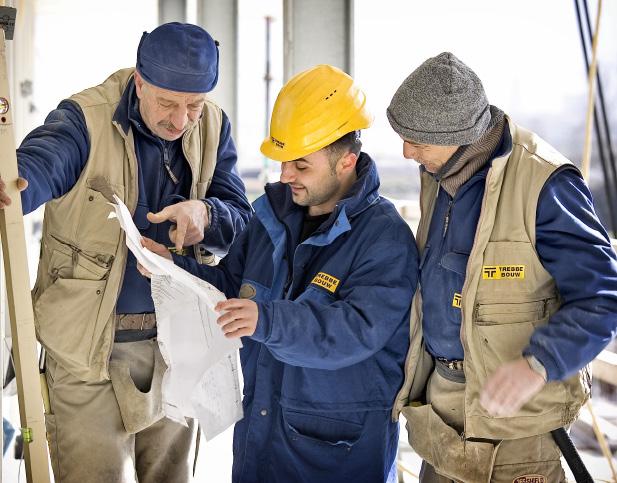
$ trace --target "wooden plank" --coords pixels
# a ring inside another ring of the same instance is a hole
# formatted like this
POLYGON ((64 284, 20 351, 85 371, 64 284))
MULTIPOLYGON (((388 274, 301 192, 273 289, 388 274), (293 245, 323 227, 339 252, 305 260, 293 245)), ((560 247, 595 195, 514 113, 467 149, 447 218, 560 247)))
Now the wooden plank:
POLYGON ((4 109, 0 109, 0 175, 7 186, 6 192, 12 198, 12 204, 0 211, 0 226, 6 283, 9 314, 11 324, 14 360, 22 435, 24 439, 24 452, 27 481, 37 483, 50 483, 48 452, 39 373, 36 341, 27 262, 27 257, 21 199, 16 183, 18 175, 8 82, 6 51, 4 30, 0 28, 0 106, 5 105, 4 109))
POLYGON ((593 378, 597 379, 617 387, 617 353, 605 350, 604 349, 594 360, 592 364, 592 372, 593 378))

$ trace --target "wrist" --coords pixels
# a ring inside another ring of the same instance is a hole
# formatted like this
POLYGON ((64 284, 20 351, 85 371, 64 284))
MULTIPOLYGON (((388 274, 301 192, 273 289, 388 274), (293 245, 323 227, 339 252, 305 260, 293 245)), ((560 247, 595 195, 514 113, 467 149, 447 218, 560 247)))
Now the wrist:
POLYGON ((544 382, 547 382, 547 372, 544 366, 535 356, 531 355, 527 355, 525 358, 530 368, 539 375, 543 378, 544 382))
POLYGON ((204 222, 205 220, 204 226, 207 228, 210 224, 212 207, 211 206, 206 200, 202 200, 204 205, 205 205, 206 210, 204 214, 204 222))

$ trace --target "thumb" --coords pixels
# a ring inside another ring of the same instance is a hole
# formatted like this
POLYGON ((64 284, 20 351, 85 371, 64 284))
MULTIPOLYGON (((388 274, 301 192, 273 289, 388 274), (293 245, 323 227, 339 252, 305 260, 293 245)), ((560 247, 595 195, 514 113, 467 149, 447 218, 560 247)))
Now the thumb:
POLYGON ((26 179, 19 177, 17 179, 17 187, 20 192, 25 190, 28 186, 28 182, 26 179))
POLYGON ((168 206, 164 208, 164 209, 157 213, 147 212, 147 219, 152 223, 160 223, 168 220, 174 222, 175 222, 175 214, 172 206, 168 206))

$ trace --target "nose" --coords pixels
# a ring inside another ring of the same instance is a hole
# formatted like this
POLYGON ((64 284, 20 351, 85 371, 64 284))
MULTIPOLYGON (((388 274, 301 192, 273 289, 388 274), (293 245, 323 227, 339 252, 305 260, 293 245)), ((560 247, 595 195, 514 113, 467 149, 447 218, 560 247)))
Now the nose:
POLYGON ((295 171, 293 162, 283 162, 281 166, 280 182, 285 184, 290 183, 295 179, 295 171))
POLYGON ((188 122, 188 112, 187 108, 182 106, 177 106, 173 111, 170 117, 170 121, 174 128, 178 130, 184 130, 188 122))
POLYGON ((409 142, 405 141, 403 143, 403 156, 407 159, 415 159, 414 155, 416 150, 415 149, 409 142))

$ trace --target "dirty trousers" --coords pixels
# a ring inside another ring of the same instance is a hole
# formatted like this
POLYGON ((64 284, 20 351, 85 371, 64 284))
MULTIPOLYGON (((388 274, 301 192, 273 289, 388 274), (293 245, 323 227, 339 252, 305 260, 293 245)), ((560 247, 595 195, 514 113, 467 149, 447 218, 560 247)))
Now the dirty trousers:
MULTIPOLYGON (((142 418, 137 422, 146 427, 132 434, 126 430, 126 424, 121 415, 118 399, 111 381, 92 383, 80 381, 67 372, 48 355, 46 370, 46 377, 49 390, 50 412, 45 415, 52 466, 56 483, 177 483, 189 481, 193 454, 194 422, 190 419, 188 428, 162 417, 162 413, 154 411, 149 420, 142 418)), ((148 398, 156 389, 152 383, 157 374, 165 371, 160 366, 162 359, 155 339, 136 342, 116 343, 111 356, 110 369, 112 364, 127 376, 123 381, 125 405, 131 406, 131 398, 139 403, 140 398, 148 398)), ((154 405, 160 410, 160 386, 158 398, 154 405)))
MULTIPOLYGON (((561 453, 550 433, 536 436, 513 440, 503 440, 496 449, 492 471, 488 468, 491 483, 559 483, 567 481, 560 461, 561 453)), ((463 372, 440 367, 432 373, 428 382, 427 393, 427 402, 431 403, 433 409, 443 420, 447 424, 455 429, 459 434, 463 434, 464 418, 464 378, 463 372)), ((464 480, 454 480, 439 474, 430 464, 423 462, 420 475, 420 483, 450 483, 464 480)), ((466 483, 486 483, 484 482, 466 481, 466 483)), ((447 453, 448 447, 442 450, 447 453)))

